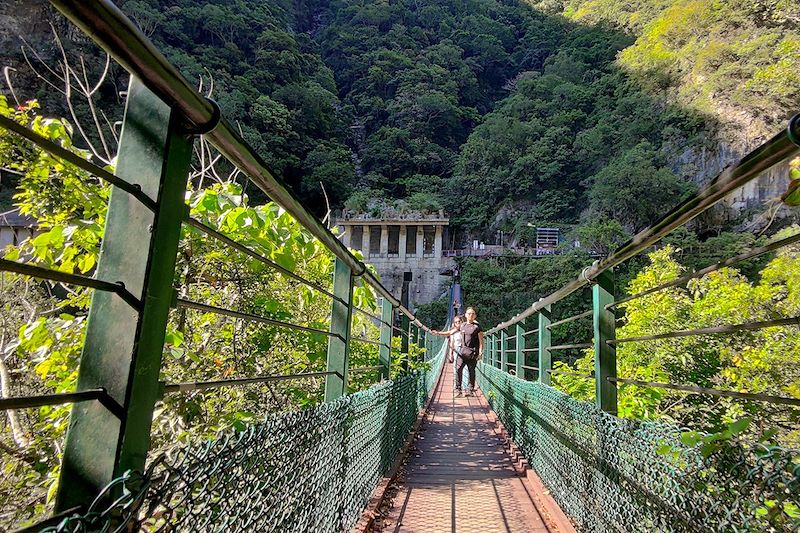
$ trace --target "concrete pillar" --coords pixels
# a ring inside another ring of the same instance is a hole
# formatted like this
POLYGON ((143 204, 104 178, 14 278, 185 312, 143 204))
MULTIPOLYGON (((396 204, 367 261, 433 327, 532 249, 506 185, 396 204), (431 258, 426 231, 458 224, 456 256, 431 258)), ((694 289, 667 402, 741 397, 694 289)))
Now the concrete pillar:
POLYGON ((423 226, 419 225, 417 226, 416 243, 416 257, 422 258, 424 254, 424 231, 423 226))
POLYGON ((380 242, 380 255, 383 257, 388 257, 388 225, 381 225, 380 242))
POLYGON ((352 231, 353 227, 351 226, 343 225, 343 234, 340 240, 347 248, 352 248, 352 231))
POLYGON ((399 257, 401 261, 406 261, 407 234, 407 226, 401 224, 399 231, 399 257))
POLYGON ((442 252, 443 246, 442 248, 443 232, 443 226, 437 224, 435 227, 434 252, 434 256, 437 260, 442 257, 442 252))
POLYGON ((362 226, 362 251, 364 259, 366 260, 370 258, 370 252, 371 242, 370 244, 371 235, 370 226, 362 226))

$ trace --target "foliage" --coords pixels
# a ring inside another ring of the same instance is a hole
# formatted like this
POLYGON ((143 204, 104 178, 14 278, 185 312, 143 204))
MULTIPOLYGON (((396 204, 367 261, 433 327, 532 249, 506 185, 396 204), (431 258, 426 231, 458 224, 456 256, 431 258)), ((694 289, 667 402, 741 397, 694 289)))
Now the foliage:
POLYGON ((599 218, 592 221, 588 221, 575 230, 575 236, 580 242, 582 247, 586 248, 591 252, 605 256, 614 250, 626 240, 628 234, 622 226, 616 219, 610 218, 599 218))
MULTIPOLYGON (((646 381, 677 383, 722 389, 800 398, 800 334, 791 327, 772 327, 726 335, 706 335, 621 344, 617 348, 618 374, 622 377, 646 381)), ((760 271, 757 280, 750 281, 734 268, 724 268, 691 281, 686 288, 672 287, 622 304, 625 311, 624 322, 617 330, 618 339, 728 324, 736 324, 797 316, 800 311, 800 283, 797 278, 800 268, 800 248, 792 246, 781 249, 760 271)), ((637 418, 667 418, 702 431, 713 431, 746 415, 754 420, 750 432, 758 434, 774 428, 782 444, 796 447, 800 441, 797 410, 768 403, 672 392, 662 389, 623 384, 619 386, 619 409, 621 416, 637 418)), ((636 293, 679 277, 685 268, 675 260, 676 249, 668 245, 650 254, 650 263, 627 286, 628 293, 636 293)), ((592 383, 570 376, 558 376, 557 384, 580 399, 593 399, 594 392, 592 383)), ((593 353, 590 349, 574 366, 581 373, 593 372, 593 353)), ((787 237, 786 232, 779 232, 772 239, 787 237)), ((789 232, 800 230, 794 226, 789 232)))
POLYGON ((589 209, 595 217, 615 220, 633 234, 654 222, 671 207, 676 205, 695 188, 681 180, 665 167, 658 168, 654 163, 658 161, 658 155, 649 143, 643 142, 630 149, 590 178, 592 185, 588 193, 589 209))
POLYGON ((449 311, 449 297, 445 296, 427 304, 418 305, 415 311, 415 316, 423 323, 435 327, 442 328, 446 324, 449 311))
POLYGON ((551 7, 562 12, 570 19, 585 24, 606 24, 616 26, 633 34, 637 40, 620 53, 620 64, 643 84, 656 91, 667 91, 673 101, 728 119, 741 113, 742 124, 757 135, 770 134, 784 126, 782 121, 794 110, 799 95, 800 45, 796 33, 800 20, 800 4, 791 0, 740 2, 736 0, 716 0, 712 2, 693 0, 636 0, 628 2, 617 2, 613 0, 564 0, 551 7))
MULTIPOLYGON (((91 274, 98 259, 109 188, 84 171, 61 162, 7 132, 0 132, 0 163, 22 172, 17 200, 20 210, 37 218, 42 232, 7 251, 4 257, 70 273, 91 274)), ((173 382, 324 371, 328 336, 318 333, 293 331, 269 325, 250 323, 192 310, 178 309, 171 312, 163 358, 161 380, 173 382)), ((91 291, 52 283, 37 284, 13 274, 3 274, 3 370, 3 384, 23 395, 74 391, 91 291)), ((180 238, 175 283, 180 297, 327 331, 331 298, 282 275, 262 263, 212 241, 185 225, 180 238)), ((331 284, 334 256, 276 204, 251 206, 240 185, 227 183, 187 193, 191 215, 284 267, 323 287, 331 284)), ((225 428, 245 429, 245 423, 272 411, 306 406, 321 401, 322 381, 313 379, 166 396, 157 407, 152 430, 155 448, 200 436, 210 436, 225 428)), ((15 523, 23 523, 49 509, 59 469, 60 451, 70 412, 68 405, 35 409, 2 428, 0 443, 11 453, 2 482, 3 512, 10 512, 15 523), (32 504, 18 505, 21 498, 32 504)), ((35 103, 14 111, 0 96, 0 111, 85 158, 87 154, 71 145, 71 127, 64 121, 45 119, 35 114, 35 103)), ((354 342, 350 356, 351 367, 377 364, 377 346, 354 342)), ((359 281, 354 291, 354 305, 374 312, 378 306, 371 289, 359 281)), ((378 327, 358 313, 353 320, 353 336, 378 339, 378 327)), ((351 388, 358 391, 375 379, 366 373, 351 378, 351 388)))

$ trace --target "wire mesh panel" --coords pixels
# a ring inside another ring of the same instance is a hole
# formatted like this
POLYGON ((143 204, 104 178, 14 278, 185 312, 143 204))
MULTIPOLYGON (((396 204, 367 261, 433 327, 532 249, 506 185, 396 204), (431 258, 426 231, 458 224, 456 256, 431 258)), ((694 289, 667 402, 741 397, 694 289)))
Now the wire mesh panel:
POLYGON ((681 427, 668 424, 621 419, 601 411, 592 404, 577 401, 549 386, 524 381, 481 362, 479 366, 479 385, 515 442, 564 510, 582 531, 799 531, 800 524, 800 451, 756 445, 750 448, 733 445, 724 447, 705 458, 698 447, 683 444, 681 427))
POLYGON ((225 531, 330 532, 349 531, 358 520, 375 486, 394 460, 437 380, 444 360, 444 352, 441 348, 428 368, 376 384, 368 389, 307 410, 274 414, 240 432, 227 433, 213 440, 177 447, 152 459, 145 478, 129 474, 115 484, 125 486, 124 496, 103 509, 91 508, 87 513, 66 518, 49 531, 145 530, 150 531, 225 531))

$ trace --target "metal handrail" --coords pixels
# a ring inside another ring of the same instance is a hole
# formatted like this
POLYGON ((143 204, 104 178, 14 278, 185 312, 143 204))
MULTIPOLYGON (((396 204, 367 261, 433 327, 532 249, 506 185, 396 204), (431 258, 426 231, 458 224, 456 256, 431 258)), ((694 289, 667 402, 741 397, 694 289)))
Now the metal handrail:
POLYGON ((359 342, 379 346, 384 347, 388 346, 386 344, 381 342, 377 340, 370 339, 354 336, 352 336, 348 339, 352 342, 359 342))
POLYGON ((800 153, 800 147, 793 139, 800 138, 800 120, 792 119, 786 129, 777 134, 716 176, 707 186, 662 217, 652 225, 638 233, 604 259, 596 262, 584 270, 579 277, 543 298, 515 317, 488 330, 487 335, 506 328, 528 318, 543 308, 560 300, 582 288, 604 272, 639 254, 675 229, 691 220, 729 194, 757 177, 763 172, 782 161, 800 153))
POLYGON ((566 344, 560 345, 556 345, 548 347, 547 350, 551 351, 573 349, 582 349, 591 348, 593 345, 593 343, 590 342, 586 343, 566 344))
POLYGON ((764 246, 753 249, 749 251, 719 262, 671 281, 663 283, 654 287, 626 297, 617 300, 611 304, 607 305, 605 309, 610 309, 625 303, 671 287, 680 286, 693 279, 698 278, 710 273, 726 267, 732 266, 744 261, 794 243, 800 241, 800 231, 796 234, 779 240, 764 246))
POLYGON ((670 332, 618 339, 607 340, 606 343, 610 345, 617 345, 632 342, 636 342, 684 337, 706 335, 731 334, 737 333, 741 331, 749 331, 762 329, 770 327, 791 326, 800 326, 800 316, 795 316, 781 319, 726 325, 708 327, 689 330, 679 330, 670 332))
POLYGON ((373 366, 361 367, 350 369, 348 370, 348 374, 353 374, 366 373, 381 370, 384 368, 384 365, 375 365, 373 366))
POLYGON ((563 324, 578 320, 585 318, 591 317, 593 313, 592 309, 587 311, 579 314, 577 314, 569 317, 558 321, 553 322, 547 326, 546 325, 547 329, 551 329, 553 327, 563 324))
POLYGON ((667 389, 699 394, 706 394, 716 396, 768 402, 769 403, 790 405, 795 406, 800 406, 800 399, 788 397, 763 394, 723 390, 697 386, 680 385, 668 383, 654 382, 623 378, 606 377, 609 382, 635 385, 640 386, 667 389))
POLYGON ((48 280, 111 292, 116 294, 131 307, 135 309, 139 308, 141 304, 140 300, 127 290, 122 282, 111 282, 94 278, 88 276, 58 271, 35 265, 8 260, 0 258, 0 271, 13 272, 17 274, 29 276, 34 278, 48 280))
POLYGON ((125 191, 151 210, 155 210, 156 205, 155 201, 145 194, 139 185, 130 183, 99 166, 66 149, 54 142, 21 125, 9 118, 0 115, 0 127, 12 132, 38 146, 58 159, 65 161, 125 191))
POLYGON ((118 418, 122 418, 124 412, 122 408, 108 393, 105 388, 95 388, 81 391, 19 397, 4 398, 0 399, 0 411, 22 409, 67 404, 88 401, 97 400, 118 418))
POLYGON ((198 220, 188 216, 184 219, 187 225, 210 237, 215 239, 259 261, 284 275, 320 292, 346 305, 346 301, 314 282, 308 280, 262 255, 254 250, 236 241, 198 220))
POLYGON ((202 131, 206 139, 229 161, 241 171, 272 200, 281 206, 351 269, 354 275, 363 277, 366 282, 410 319, 418 327, 430 331, 428 327, 421 323, 410 310, 403 306, 324 224, 305 208, 300 201, 281 180, 274 175, 265 162, 241 136, 228 120, 220 116, 216 105, 197 91, 120 9, 109 0, 51 0, 52 4, 124 68, 139 79, 151 91, 186 120, 188 131, 202 131))
POLYGON ((178 307, 197 310, 209 313, 217 314, 234 318, 276 326, 329 336, 338 338, 344 341, 339 334, 324 330, 277 320, 262 316, 238 311, 178 298, 176 301, 178 307))
POLYGON ((588 379, 595 379, 595 376, 592 374, 586 374, 575 372, 561 370, 555 369, 547 369, 546 372, 550 374, 564 375, 568 375, 581 378, 588 379))
POLYGON ((326 371, 314 372, 284 375, 267 376, 248 378, 239 378, 219 380, 177 383, 162 383, 160 396, 170 393, 220 388, 234 386, 239 386, 253 384, 274 382, 297 379, 304 379, 316 377, 322 377, 330 375, 338 375, 338 372, 326 371))

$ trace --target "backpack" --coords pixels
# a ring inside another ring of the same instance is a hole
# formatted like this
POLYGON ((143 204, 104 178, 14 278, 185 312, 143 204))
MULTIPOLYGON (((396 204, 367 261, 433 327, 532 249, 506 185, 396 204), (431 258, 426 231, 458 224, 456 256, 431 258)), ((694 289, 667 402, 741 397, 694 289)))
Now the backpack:
POLYGON ((461 326, 462 344, 460 354, 462 359, 471 361, 473 360, 477 360, 480 343, 479 334, 481 331, 480 327, 476 322, 470 323, 467 322, 461 326))

